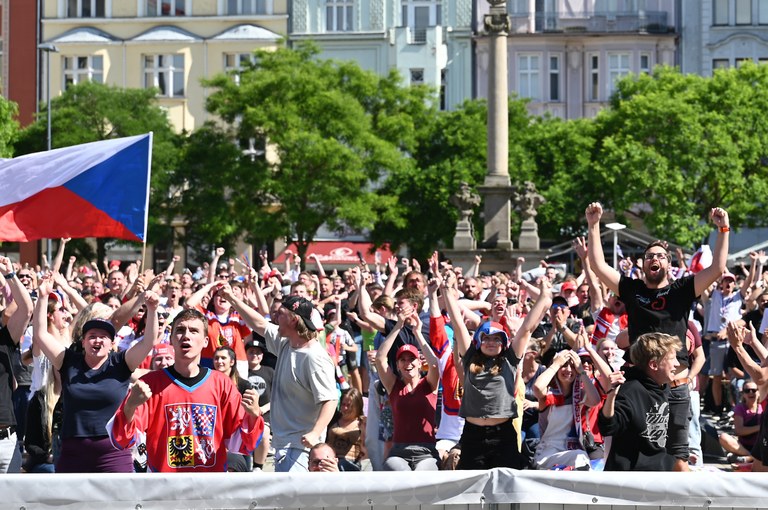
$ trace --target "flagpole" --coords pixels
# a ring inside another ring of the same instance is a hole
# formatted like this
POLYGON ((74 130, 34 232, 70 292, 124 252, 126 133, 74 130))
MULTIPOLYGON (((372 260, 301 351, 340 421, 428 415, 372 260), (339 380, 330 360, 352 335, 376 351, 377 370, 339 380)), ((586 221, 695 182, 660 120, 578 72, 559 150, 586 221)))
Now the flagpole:
POLYGON ((147 182, 145 206, 144 229, 142 240, 143 244, 142 249, 142 263, 141 272, 143 273, 145 265, 146 256, 147 236, 149 202, 149 197, 151 186, 151 179, 152 167, 151 163, 152 159, 153 141, 153 131, 149 131, 149 145, 147 166, 148 166, 147 182))

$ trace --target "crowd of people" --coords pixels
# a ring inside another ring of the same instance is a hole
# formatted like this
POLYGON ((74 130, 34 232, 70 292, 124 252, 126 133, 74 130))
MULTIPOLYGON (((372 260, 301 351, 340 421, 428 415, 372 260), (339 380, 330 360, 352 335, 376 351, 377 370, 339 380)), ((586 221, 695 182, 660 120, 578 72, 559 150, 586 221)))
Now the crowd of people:
POLYGON ((525 260, 519 258, 509 272, 483 272, 481 256, 471 268, 462 268, 434 253, 422 268, 416 260, 391 258, 384 264, 360 264, 327 272, 318 257, 310 254, 306 271, 291 251, 280 269, 262 252, 255 267, 240 259, 223 260, 223 248, 197 269, 176 268, 177 256, 161 274, 141 269, 140 261, 78 266, 73 256, 63 268, 67 238, 49 267, 30 268, 0 256, 0 299, 3 309, 0 337, 0 472, 260 471, 273 455, 274 471, 436 470, 506 468, 522 469, 686 471, 703 463, 699 417, 701 401, 717 422, 734 426, 718 438, 732 462, 763 471, 768 435, 763 416, 768 387, 768 351, 761 340, 768 322, 768 270, 764 253, 751 253, 751 266, 732 273, 726 267, 730 225, 725 210, 714 208, 709 219, 718 231, 711 264, 702 268, 660 241, 649 243, 638 260, 624 259, 617 269, 606 263, 600 240, 601 204, 586 207, 587 237, 572 241, 579 262, 570 274, 546 264, 524 271, 525 260))

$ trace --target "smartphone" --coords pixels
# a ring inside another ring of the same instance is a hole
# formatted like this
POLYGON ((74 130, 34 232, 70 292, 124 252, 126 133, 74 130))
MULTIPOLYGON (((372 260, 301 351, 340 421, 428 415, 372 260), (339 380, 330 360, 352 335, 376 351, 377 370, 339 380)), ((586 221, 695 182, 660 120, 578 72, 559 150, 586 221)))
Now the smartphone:
POLYGON ((365 260, 361 251, 359 249, 357 252, 358 261, 359 260, 361 264, 365 264, 365 260))

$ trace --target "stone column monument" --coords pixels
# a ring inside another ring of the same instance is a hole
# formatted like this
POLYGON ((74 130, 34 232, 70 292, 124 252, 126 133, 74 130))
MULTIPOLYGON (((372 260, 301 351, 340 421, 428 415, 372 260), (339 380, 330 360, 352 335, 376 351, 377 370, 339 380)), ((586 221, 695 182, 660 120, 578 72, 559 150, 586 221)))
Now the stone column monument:
POLYGON ((507 35, 510 28, 510 19, 506 13, 506 0, 488 0, 491 6, 489 14, 484 17, 485 28, 489 35, 488 121, 487 138, 488 142, 487 173, 483 186, 478 187, 485 200, 484 211, 484 224, 483 247, 506 251, 512 250, 510 215, 510 200, 511 190, 508 169, 508 93, 507 70, 507 35))
POLYGON ((476 244, 473 225, 471 219, 474 213, 473 209, 480 204, 480 196, 475 193, 473 193, 468 183, 462 182, 458 191, 450 199, 451 203, 459 209, 460 217, 456 227, 456 233, 453 242, 453 250, 476 250, 476 244))

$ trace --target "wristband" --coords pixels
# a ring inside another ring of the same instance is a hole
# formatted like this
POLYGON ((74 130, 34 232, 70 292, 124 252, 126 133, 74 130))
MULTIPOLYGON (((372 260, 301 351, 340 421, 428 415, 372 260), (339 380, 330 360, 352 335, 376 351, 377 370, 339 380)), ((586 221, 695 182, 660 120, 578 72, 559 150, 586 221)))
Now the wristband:
POLYGON ((725 233, 730 232, 730 230, 729 226, 722 226, 724 227, 720 227, 719 230, 720 233, 725 233))
POLYGON ((15 271, 11 271, 11 272, 3 276, 8 280, 13 278, 16 276, 16 272, 15 271))

